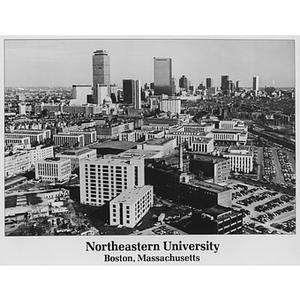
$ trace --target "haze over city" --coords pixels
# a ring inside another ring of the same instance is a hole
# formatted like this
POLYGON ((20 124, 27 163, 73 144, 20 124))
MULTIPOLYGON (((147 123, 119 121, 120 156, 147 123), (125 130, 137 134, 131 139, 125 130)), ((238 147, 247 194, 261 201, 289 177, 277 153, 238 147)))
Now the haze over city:
POLYGON ((198 85, 208 77, 212 78, 214 86, 220 86, 221 75, 228 75, 233 81, 240 80, 243 87, 252 87, 252 77, 259 74, 261 87, 275 85, 279 87, 295 87, 295 46, 293 40, 237 40, 229 39, 225 40, 173 39, 152 40, 148 39, 76 40, 40 40, 5 40, 5 86, 24 87, 33 86, 71 86, 75 84, 92 84, 92 54, 97 49, 104 49, 110 54, 111 82, 122 87, 122 80, 127 78, 140 79, 142 84, 153 82, 153 57, 172 57, 173 76, 177 82, 182 75, 186 75, 193 85, 198 85))

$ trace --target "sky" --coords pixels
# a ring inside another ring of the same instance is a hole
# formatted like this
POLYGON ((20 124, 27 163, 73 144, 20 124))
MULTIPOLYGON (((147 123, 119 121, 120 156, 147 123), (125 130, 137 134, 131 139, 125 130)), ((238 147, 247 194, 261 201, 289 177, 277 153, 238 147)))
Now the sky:
POLYGON ((252 87, 253 76, 259 75, 259 87, 274 85, 278 87, 295 87, 295 44, 294 40, 256 39, 169 39, 41 39, 21 39, 17 40, 7 39, 4 43, 4 65, 5 87, 12 87, 65 86, 70 87, 74 84, 92 84, 92 55, 95 50, 105 50, 110 54, 111 82, 122 87, 122 79, 140 79, 142 84, 153 82, 153 57, 167 57, 172 58, 173 77, 175 77, 177 87, 179 78, 184 74, 192 84, 197 86, 207 78, 213 78, 213 86, 221 86, 221 75, 228 75, 233 82, 240 80, 243 87, 252 87))

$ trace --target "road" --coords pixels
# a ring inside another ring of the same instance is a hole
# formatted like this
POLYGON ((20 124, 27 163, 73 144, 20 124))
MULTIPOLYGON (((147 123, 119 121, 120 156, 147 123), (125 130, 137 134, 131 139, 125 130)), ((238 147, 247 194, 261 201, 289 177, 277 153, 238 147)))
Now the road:
POLYGON ((278 157, 277 153, 277 149, 275 148, 273 148, 272 151, 274 160, 275 168, 275 175, 274 179, 275 183, 283 183, 285 182, 284 179, 281 169, 281 166, 278 157))

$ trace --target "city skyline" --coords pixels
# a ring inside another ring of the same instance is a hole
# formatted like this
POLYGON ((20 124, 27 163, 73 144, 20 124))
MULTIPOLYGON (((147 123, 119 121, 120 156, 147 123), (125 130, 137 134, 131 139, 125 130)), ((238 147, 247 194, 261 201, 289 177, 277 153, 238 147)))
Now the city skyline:
POLYGON ((106 50, 110 56, 111 74, 111 82, 121 87, 123 79, 130 78, 140 79, 142 84, 154 82, 153 57, 171 58, 173 74, 177 83, 182 75, 186 75, 193 85, 198 86, 202 81, 205 85, 206 78, 211 78, 215 86, 221 86, 221 75, 228 75, 233 82, 240 81, 242 87, 251 87, 253 76, 258 75, 260 79, 260 87, 271 86, 275 82, 276 87, 295 87, 295 44, 294 40, 250 39, 225 39, 221 40, 213 39, 121 39, 74 40, 69 39, 53 40, 45 40, 41 39, 35 40, 7 40, 4 45, 5 77, 5 87, 71 86, 75 84, 93 84, 92 73, 92 56, 95 50, 106 50))

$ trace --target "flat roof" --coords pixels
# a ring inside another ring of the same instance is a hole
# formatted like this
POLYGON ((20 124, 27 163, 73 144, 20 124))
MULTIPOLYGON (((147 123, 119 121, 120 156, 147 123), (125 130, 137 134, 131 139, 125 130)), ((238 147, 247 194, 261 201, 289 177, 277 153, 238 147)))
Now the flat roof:
POLYGON ((172 139, 160 138, 159 139, 155 139, 151 140, 145 142, 145 144, 152 145, 163 145, 170 141, 172 141, 172 139))
POLYGON ((245 130, 243 129, 225 129, 216 128, 212 129, 212 132, 216 132, 216 133, 220 132, 229 133, 238 133, 245 132, 245 130))
POLYGON ((192 159, 195 159, 208 162, 211 161, 214 163, 216 163, 228 160, 228 158, 217 156, 206 154, 200 154, 193 152, 187 152, 187 153, 195 156, 196 157, 192 159))
POLYGON ((222 214, 232 211, 230 208, 225 207, 218 205, 211 207, 203 210, 204 212, 213 216, 216 217, 222 214))
POLYGON ((151 189, 153 189, 153 187, 149 185, 145 185, 142 187, 134 187, 134 188, 123 191, 122 193, 112 200, 111 199, 111 203, 125 203, 132 204, 138 200, 140 198, 147 192, 151 189))
POLYGON ((130 149, 123 152, 121 153, 117 156, 123 157, 127 155, 138 156, 142 156, 146 159, 150 159, 157 155, 161 153, 161 151, 157 150, 152 150, 134 149, 130 149))
POLYGON ((84 148, 82 149, 66 150, 66 151, 58 153, 56 154, 61 155, 59 154, 64 155, 78 155, 90 152, 94 150, 95 150, 97 149, 84 148))
POLYGON ((127 156, 109 155, 103 158, 94 158, 90 159, 90 158, 84 160, 84 163, 96 164, 98 163, 108 165, 121 165, 119 164, 125 165, 129 165, 133 162, 131 161, 138 161, 136 160, 140 158, 142 159, 144 157, 140 156, 127 156))
POLYGON ((189 183, 188 184, 200 187, 206 190, 213 192, 222 192, 228 190, 230 190, 230 188, 222 186, 212 183, 204 181, 200 181, 196 179, 190 179, 189 183))
POLYGON ((65 133, 61 133, 55 134, 52 136, 83 136, 83 133, 69 132, 65 133))
POLYGON ((136 147, 136 146, 138 143, 126 141, 104 141, 103 143, 92 146, 93 149, 110 148, 116 149, 127 150, 136 147))

